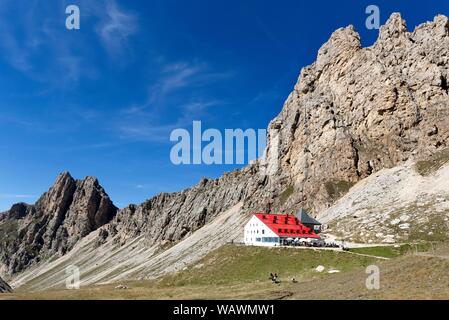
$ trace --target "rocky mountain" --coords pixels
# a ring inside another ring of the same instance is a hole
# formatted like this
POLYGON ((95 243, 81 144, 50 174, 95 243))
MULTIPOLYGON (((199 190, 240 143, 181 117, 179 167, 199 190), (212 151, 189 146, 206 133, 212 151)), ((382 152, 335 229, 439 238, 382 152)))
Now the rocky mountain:
POLYGON ((0 228, 2 232, 2 240, 0 244, 0 260, 3 272, 7 274, 13 274, 21 271, 25 268, 43 259, 57 255, 62 255, 71 250, 78 241, 93 231, 111 221, 118 210, 95 178, 89 177, 83 180, 74 180, 67 172, 58 176, 54 185, 34 205, 16 204, 5 214, 0 217, 0 228))
POLYGON ((419 26, 411 33, 407 31, 405 22, 399 14, 393 14, 386 25, 382 27, 377 42, 369 48, 362 48, 359 36, 352 26, 337 30, 319 51, 317 60, 314 64, 303 69, 297 84, 287 100, 279 116, 270 123, 270 127, 279 137, 279 152, 275 152, 276 159, 269 158, 213 181, 204 180, 196 187, 177 194, 161 195, 139 206, 132 206, 120 212, 109 226, 109 234, 113 236, 117 234, 124 240, 143 233, 155 241, 177 241, 216 217, 217 213, 234 205, 240 201, 244 202, 244 210, 295 210, 300 207, 307 207, 317 214, 330 206, 343 195, 357 182, 384 168, 391 168, 412 158, 425 158, 447 147, 449 132, 448 80, 449 74, 449 22, 445 16, 437 16, 434 21, 419 26), (264 176, 261 170, 261 163, 269 164, 277 161, 279 169, 274 175, 264 176))
MULTIPOLYGON (((380 31, 379 38, 371 47, 362 48, 359 36, 352 26, 336 30, 319 51, 316 62, 302 70, 298 81, 279 115, 269 125, 268 148, 264 157, 243 169, 228 173, 215 180, 203 179, 198 185, 178 193, 159 195, 139 205, 131 205, 118 211, 94 178, 76 181, 67 174, 61 175, 54 186, 33 206, 21 204, 13 207, 0 221, 0 228, 11 230, 5 245, 0 246, 1 272, 12 276, 53 255, 63 257, 49 264, 40 264, 16 278, 18 284, 26 283, 53 270, 62 282, 63 267, 69 260, 83 266, 89 275, 86 282, 111 281, 122 276, 147 277, 169 270, 181 269, 195 257, 228 241, 238 239, 244 221, 251 211, 294 211, 303 206, 327 219, 329 223, 340 218, 334 206, 356 184, 380 172, 409 162, 424 161, 446 150, 449 132, 448 78, 449 74, 449 18, 439 16, 409 32, 400 14, 393 14, 380 31), (213 224, 224 233, 217 237, 208 229, 213 224)), ((51 286, 53 282, 42 280, 39 285, 51 286)))
POLYGON ((408 32, 404 21, 399 14, 393 14, 386 25, 382 27, 377 42, 369 48, 361 48, 359 35, 350 27, 337 30, 319 51, 317 61, 312 65, 303 69, 299 80, 278 118, 271 124, 281 127, 281 164, 283 173, 288 175, 295 191, 285 207, 292 208, 304 205, 317 213, 328 207, 357 182, 384 168, 390 168, 411 158, 427 157, 439 150, 447 147, 449 114, 448 95, 449 24, 447 17, 439 16, 432 22, 418 26, 413 33, 408 32))
POLYGON ((0 277, 0 293, 7 293, 12 292, 12 288, 2 279, 0 277))

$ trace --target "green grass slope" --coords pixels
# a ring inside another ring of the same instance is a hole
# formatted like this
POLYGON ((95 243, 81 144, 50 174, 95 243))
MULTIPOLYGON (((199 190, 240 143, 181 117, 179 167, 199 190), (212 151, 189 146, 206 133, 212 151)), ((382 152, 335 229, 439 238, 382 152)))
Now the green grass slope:
POLYGON ((440 244, 427 252, 430 256, 414 256, 413 252, 414 246, 361 248, 353 253, 390 257, 389 261, 351 253, 308 249, 266 248, 233 246, 228 245, 212 252, 200 261, 182 271, 156 280, 134 281, 121 284, 128 288, 124 289, 116 288, 118 284, 94 286, 82 286, 80 290, 65 290, 61 289, 30 293, 19 289, 17 293, 1 295, 0 299, 116 299, 230 299, 351 299, 449 299, 449 278, 447 274, 449 267, 449 245, 440 244), (380 290, 368 290, 365 285, 367 277, 366 267, 370 265, 377 265, 380 271, 380 290), (268 278, 270 272, 277 272, 281 279, 281 284, 273 284, 268 278), (327 268, 321 274, 314 270, 319 264, 327 268), (329 269, 338 269, 341 273, 329 274, 329 269), (298 283, 291 283, 292 276, 298 279, 298 283))

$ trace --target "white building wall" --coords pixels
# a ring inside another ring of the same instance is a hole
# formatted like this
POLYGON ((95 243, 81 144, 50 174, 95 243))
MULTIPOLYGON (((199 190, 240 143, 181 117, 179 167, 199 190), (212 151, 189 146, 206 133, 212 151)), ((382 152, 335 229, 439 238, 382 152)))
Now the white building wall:
POLYGON ((255 216, 253 216, 246 225, 244 229, 244 241, 245 245, 252 246, 264 246, 271 247, 279 245, 279 237, 267 226, 259 219, 255 216))

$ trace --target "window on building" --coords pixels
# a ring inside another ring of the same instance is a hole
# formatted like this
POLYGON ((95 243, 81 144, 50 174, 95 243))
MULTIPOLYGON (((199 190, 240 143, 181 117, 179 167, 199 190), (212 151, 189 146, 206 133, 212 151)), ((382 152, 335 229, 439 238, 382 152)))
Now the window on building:
POLYGON ((262 237, 262 242, 265 243, 277 243, 279 242, 279 238, 275 237, 264 237, 263 239, 262 237))

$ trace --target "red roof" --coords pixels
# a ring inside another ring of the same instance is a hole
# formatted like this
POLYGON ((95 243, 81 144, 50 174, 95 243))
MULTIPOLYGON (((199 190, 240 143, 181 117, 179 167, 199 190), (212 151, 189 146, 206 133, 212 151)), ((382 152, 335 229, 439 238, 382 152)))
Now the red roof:
POLYGON ((294 215, 273 214, 257 213, 253 214, 266 225, 274 232, 280 237, 305 238, 321 238, 316 234, 315 234, 311 228, 307 227, 300 222, 294 215))

